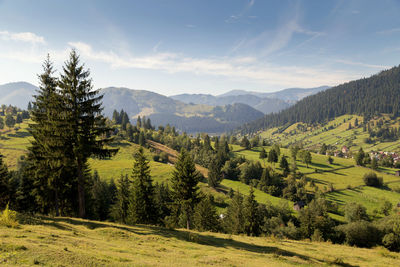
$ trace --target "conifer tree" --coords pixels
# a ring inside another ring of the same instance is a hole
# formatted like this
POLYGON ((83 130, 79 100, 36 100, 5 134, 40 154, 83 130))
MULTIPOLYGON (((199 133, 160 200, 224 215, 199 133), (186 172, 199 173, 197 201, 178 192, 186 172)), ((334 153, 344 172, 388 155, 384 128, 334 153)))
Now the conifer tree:
POLYGON ((199 231, 218 231, 220 227, 219 226, 219 219, 215 205, 213 204, 213 200, 211 196, 212 195, 208 195, 202 199, 196 207, 195 209, 194 220, 194 224, 195 228, 199 231))
POLYGON ((258 204, 256 200, 255 199, 254 191, 253 187, 251 187, 249 196, 246 197, 244 203, 243 202, 244 224, 244 229, 247 235, 250 236, 258 236, 260 233, 260 221, 258 211, 258 204))
POLYGON ((10 178, 7 167, 3 161, 3 157, 0 153, 0 210, 1 210, 7 205, 10 200, 9 187, 9 178, 10 178))
POLYGON ((208 179, 208 183, 210 187, 215 188, 219 185, 222 180, 221 164, 220 163, 218 160, 215 159, 210 162, 209 167, 208 179))
POLYGON ((225 225, 227 232, 235 234, 239 234, 244 232, 244 227, 245 221, 243 209, 243 196, 238 192, 236 192, 233 197, 231 202, 227 210, 226 218, 224 219, 225 225))
POLYGON ((65 116, 69 126, 65 129, 72 147, 71 153, 76 167, 78 187, 77 185, 79 212, 79 217, 85 217, 85 173, 87 165, 87 159, 92 156, 102 158, 106 158, 110 157, 117 152, 117 149, 107 149, 103 147, 112 140, 102 137, 111 129, 105 125, 105 119, 102 115, 101 101, 103 96, 99 94, 99 90, 93 90, 92 81, 89 77, 90 73, 88 70, 84 70, 84 66, 80 64, 79 57, 75 50, 71 51, 69 60, 65 62, 59 84, 60 90, 63 100, 65 116))
POLYGON ((283 175, 286 176, 288 175, 290 171, 289 164, 287 160, 285 155, 282 155, 281 162, 280 160, 280 165, 279 165, 283 172, 283 175))
MULTIPOLYGON (((63 117, 64 114, 62 110, 63 104, 60 96, 57 91, 57 79, 53 76, 54 72, 53 65, 48 56, 43 65, 43 73, 39 75, 39 89, 37 93, 34 97, 33 107, 31 111, 31 118, 33 122, 30 125, 30 132, 33 137, 27 158, 28 162, 26 173, 33 177, 33 184, 34 188, 32 192, 41 208, 44 213, 52 211, 58 216, 60 212, 60 207, 61 199, 66 197, 65 191, 69 190, 67 185, 75 184, 72 180, 67 181, 63 178, 75 176, 69 170, 71 161, 69 161, 67 156, 70 146, 65 132, 66 124, 63 117)), ((72 198, 64 201, 69 202, 72 206, 72 198)))
POLYGON ((268 157, 267 156, 265 149, 262 147, 260 153, 259 154, 259 158, 263 160, 268 157))
POLYGON ((195 206, 199 200, 198 189, 199 191, 198 183, 201 177, 200 173, 196 170, 195 165, 191 157, 187 151, 183 149, 181 152, 175 165, 175 168, 172 174, 171 185, 172 190, 172 194, 175 206, 175 216, 179 216, 181 220, 185 221, 187 230, 188 228, 189 230, 192 223, 193 211, 195 206))
POLYGON ((152 184, 152 179, 150 174, 150 170, 149 163, 144 154, 143 148, 141 146, 138 151, 134 155, 134 160, 132 173, 131 180, 132 178, 132 183, 129 206, 129 222, 134 224, 137 223, 147 224, 156 223, 157 218, 156 209, 154 202, 154 188, 152 184))
POLYGON ((122 223, 127 223, 128 214, 128 210, 130 195, 130 189, 131 183, 128 177, 128 175, 122 175, 122 174, 117 182, 117 186, 116 197, 115 203, 112 208, 112 216, 115 221, 122 223))

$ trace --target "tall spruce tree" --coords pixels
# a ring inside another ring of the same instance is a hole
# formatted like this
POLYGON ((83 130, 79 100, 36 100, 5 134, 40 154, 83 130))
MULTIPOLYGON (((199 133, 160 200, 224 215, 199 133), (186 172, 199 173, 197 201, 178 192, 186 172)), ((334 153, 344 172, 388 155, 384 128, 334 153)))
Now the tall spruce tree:
POLYGON ((244 203, 243 202, 244 224, 244 229, 247 235, 250 236, 258 236, 260 233, 260 220, 258 212, 258 204, 256 200, 255 199, 254 191, 253 187, 251 187, 249 196, 246 197, 244 203))
POLYGON ((111 214, 114 220, 121 223, 127 223, 128 213, 129 200, 130 194, 131 182, 128 177, 128 175, 122 175, 122 173, 119 179, 118 178, 117 184, 116 199, 114 205, 112 206, 112 210, 111 214))
POLYGON ((243 233, 244 231, 244 227, 245 221, 243 209, 243 196, 238 192, 237 191, 234 195, 230 204, 228 207, 226 217, 224 220, 225 228, 227 232, 235 234, 243 233))
POLYGON ((79 217, 85 217, 85 173, 87 166, 87 159, 92 156, 102 158, 106 158, 110 157, 117 152, 117 149, 107 149, 103 147, 112 140, 104 136, 111 130, 105 123, 105 118, 101 115, 102 111, 101 102, 103 95, 99 95, 99 91, 93 90, 92 81, 89 77, 91 72, 84 70, 84 66, 80 64, 79 56, 75 50, 71 50, 69 60, 65 62, 59 84, 61 94, 64 106, 64 110, 68 125, 65 130, 68 135, 69 142, 72 147, 71 153, 76 167, 78 187, 77 185, 79 212, 79 217))
POLYGON ((172 174, 171 184, 172 194, 174 202, 175 211, 175 216, 179 217, 181 221, 185 221, 187 229, 190 229, 192 219, 193 215, 193 211, 195 206, 199 200, 198 189, 199 191, 198 183, 201 177, 200 173, 196 170, 195 165, 190 155, 184 148, 181 152, 175 165, 175 168, 172 174))
POLYGON ((5 164, 3 161, 3 157, 0 153, 0 210, 4 208, 8 203, 10 199, 9 189, 9 180, 10 178, 7 166, 5 164))
MULTIPOLYGON (((31 113, 32 122, 29 126, 33 138, 31 145, 28 149, 28 164, 26 174, 33 176, 33 195, 44 213, 53 211, 58 216, 60 212, 60 204, 63 197, 69 186, 74 181, 65 181, 64 178, 69 177, 75 177, 71 173, 67 174, 66 173, 70 165, 67 158, 69 144, 68 143, 65 134, 66 123, 63 116, 64 114, 62 110, 63 105, 62 100, 57 91, 57 79, 53 76, 54 72, 53 65, 48 56, 43 65, 43 73, 39 75, 39 89, 34 97, 33 106, 31 113)), ((73 204, 67 200, 63 202, 73 204)))
POLYGON ((154 199, 154 188, 152 184, 152 179, 150 174, 150 170, 149 163, 144 154, 143 148, 141 146, 138 151, 134 155, 134 159, 132 175, 132 183, 130 199, 129 206, 129 221, 132 223, 153 224, 157 222, 157 214, 154 199))

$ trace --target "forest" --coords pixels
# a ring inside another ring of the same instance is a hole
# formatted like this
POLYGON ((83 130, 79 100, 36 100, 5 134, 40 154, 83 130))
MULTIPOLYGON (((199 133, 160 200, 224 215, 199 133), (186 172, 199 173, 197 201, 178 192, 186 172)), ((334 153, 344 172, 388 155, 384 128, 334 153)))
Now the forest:
POLYGON ((280 112, 266 115, 262 118, 246 124, 238 129, 238 132, 245 134, 253 133, 270 128, 279 126, 290 125, 297 122, 301 122, 311 124, 325 123, 336 117, 347 114, 360 115, 364 117, 364 121, 366 122, 375 115, 386 114, 390 114, 395 118, 399 117, 400 107, 400 66, 388 69, 370 77, 348 82, 307 97, 301 100, 291 107, 280 112))

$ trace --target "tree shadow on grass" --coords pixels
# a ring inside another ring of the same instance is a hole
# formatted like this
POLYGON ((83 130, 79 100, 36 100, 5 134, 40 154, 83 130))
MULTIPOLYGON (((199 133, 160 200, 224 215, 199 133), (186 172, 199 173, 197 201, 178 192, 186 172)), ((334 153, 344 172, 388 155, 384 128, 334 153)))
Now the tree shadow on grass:
POLYGON ((100 228, 108 228, 121 230, 140 235, 158 235, 170 239, 174 239, 197 244, 222 248, 229 248, 256 253, 265 254, 270 254, 275 256, 290 257, 296 257, 308 262, 311 264, 335 264, 335 265, 351 267, 353 266, 342 261, 338 262, 334 261, 328 261, 301 254, 283 249, 273 246, 258 245, 229 238, 218 237, 211 235, 194 232, 183 230, 173 230, 157 226, 143 225, 127 226, 108 223, 104 223, 96 221, 91 221, 73 218, 63 217, 57 217, 53 218, 49 217, 41 216, 40 219, 42 225, 48 225, 62 230, 71 231, 74 229, 65 225, 68 224, 83 226, 92 230, 100 228), (139 230, 143 228, 143 232, 139 230))

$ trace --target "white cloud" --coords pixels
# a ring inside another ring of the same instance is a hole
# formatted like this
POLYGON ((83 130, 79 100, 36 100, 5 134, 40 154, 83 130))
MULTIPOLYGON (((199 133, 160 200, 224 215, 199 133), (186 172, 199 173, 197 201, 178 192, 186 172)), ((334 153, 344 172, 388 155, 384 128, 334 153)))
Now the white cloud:
POLYGON ((296 66, 291 66, 281 67, 269 65, 259 61, 254 57, 237 57, 199 58, 185 56, 181 54, 160 52, 145 56, 135 57, 122 57, 112 51, 96 51, 88 44, 81 42, 70 42, 70 46, 77 49, 83 58, 109 64, 113 68, 130 68, 145 69, 161 71, 168 73, 179 73, 184 72, 199 75, 206 75, 223 76, 233 80, 240 81, 255 82, 265 86, 274 86, 287 87, 296 86, 305 87, 318 86, 322 84, 327 84, 332 85, 344 82, 358 77, 344 72, 296 66))
POLYGON ((377 69, 383 70, 384 69, 388 69, 391 67, 389 66, 382 65, 368 64, 360 62, 351 61, 351 60, 338 59, 333 61, 348 65, 358 66, 377 69))
POLYGON ((36 35, 35 33, 29 32, 25 32, 13 33, 6 31, 0 31, 0 39, 7 41, 17 41, 30 43, 34 44, 38 43, 41 44, 45 44, 45 42, 44 37, 36 35))

